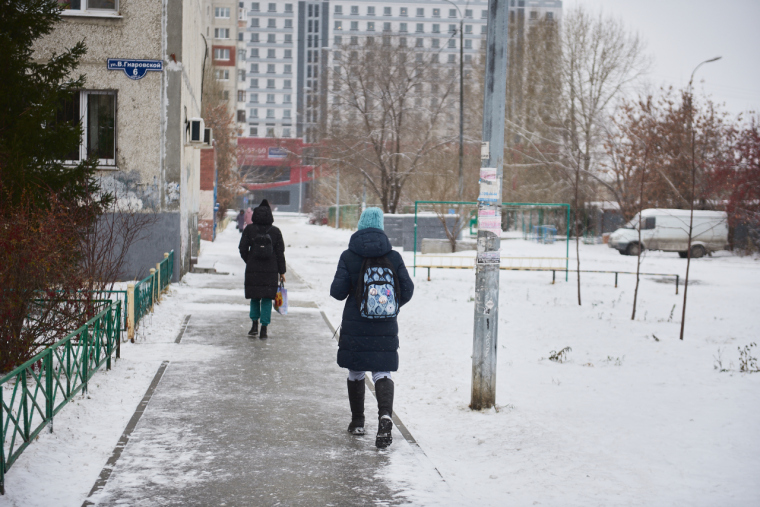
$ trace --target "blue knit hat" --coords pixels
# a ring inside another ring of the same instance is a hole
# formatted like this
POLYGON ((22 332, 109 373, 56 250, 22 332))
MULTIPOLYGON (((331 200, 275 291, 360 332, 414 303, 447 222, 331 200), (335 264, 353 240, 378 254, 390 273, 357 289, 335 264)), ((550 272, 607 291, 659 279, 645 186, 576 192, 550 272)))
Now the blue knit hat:
POLYGON ((374 207, 370 207, 365 209, 362 213, 358 223, 358 230, 369 228, 375 228, 383 230, 384 226, 383 212, 380 208, 374 207))

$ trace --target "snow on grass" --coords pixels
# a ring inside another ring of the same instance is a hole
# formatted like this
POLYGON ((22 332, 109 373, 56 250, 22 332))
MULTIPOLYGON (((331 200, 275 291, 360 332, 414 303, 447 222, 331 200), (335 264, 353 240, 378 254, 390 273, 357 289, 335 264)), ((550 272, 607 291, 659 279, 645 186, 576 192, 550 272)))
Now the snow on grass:
MULTIPOLYGON (((738 371, 739 348, 757 340, 760 330, 757 301, 760 272, 759 259, 720 252, 710 258, 694 259, 691 270, 685 341, 678 340, 683 290, 677 297, 672 278, 642 277, 636 321, 630 321, 635 277, 621 274, 616 289, 613 274, 581 274, 583 306, 578 306, 574 273, 566 283, 560 273, 552 286, 550 273, 509 271, 501 273, 497 389, 497 409, 476 413, 469 409, 475 274, 472 270, 433 270, 428 283, 426 269, 417 270, 414 299, 400 311, 400 371, 393 376, 397 383, 395 409, 455 493, 473 504, 616 505, 760 505, 760 375, 715 370, 719 350, 724 368, 730 361, 738 371), (563 363, 548 360, 550 353, 571 347, 563 363)), ((286 260, 311 286, 313 296, 337 328, 344 304, 328 297, 339 254, 346 246, 352 232, 308 225, 301 219, 276 218, 289 247, 286 260)), ((580 245, 581 269, 635 271, 637 261, 603 245, 580 245)), ((686 262, 673 253, 645 252, 641 270, 650 273, 679 274, 683 283, 686 262)), ((504 241, 502 256, 564 256, 566 244, 540 245, 520 240, 504 241)), ((575 243, 570 247, 571 269, 575 267, 575 243)), ((408 266, 412 266, 412 253, 402 253, 408 266)), ((399 470, 394 479, 403 482, 405 472, 399 470)))

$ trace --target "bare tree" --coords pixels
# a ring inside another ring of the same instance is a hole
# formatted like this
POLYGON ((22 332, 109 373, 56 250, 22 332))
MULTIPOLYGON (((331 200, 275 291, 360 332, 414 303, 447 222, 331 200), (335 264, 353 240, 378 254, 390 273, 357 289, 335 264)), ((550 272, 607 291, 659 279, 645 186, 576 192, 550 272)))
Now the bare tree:
POLYGON ((378 40, 370 36, 338 48, 334 53, 334 67, 331 74, 330 100, 323 160, 330 169, 341 168, 341 175, 354 172, 361 176, 370 191, 376 195, 384 211, 394 213, 399 205, 404 187, 432 151, 455 138, 454 130, 445 131, 443 119, 445 112, 454 108, 450 95, 456 88, 456 64, 438 64, 439 52, 415 50, 406 46, 406 38, 386 35, 378 40))

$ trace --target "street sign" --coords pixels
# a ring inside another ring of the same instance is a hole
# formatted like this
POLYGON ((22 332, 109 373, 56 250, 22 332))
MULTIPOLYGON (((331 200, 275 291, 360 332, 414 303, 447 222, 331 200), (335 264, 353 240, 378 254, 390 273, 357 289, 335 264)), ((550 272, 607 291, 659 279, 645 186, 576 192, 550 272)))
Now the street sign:
POLYGON ((123 59, 107 59, 107 66, 108 70, 122 70, 131 80, 138 80, 143 78, 148 71, 163 71, 163 61, 159 60, 145 60, 123 59))
POLYGON ((288 154, 288 152, 286 149, 278 147, 269 147, 268 150, 268 158, 287 158, 288 154))

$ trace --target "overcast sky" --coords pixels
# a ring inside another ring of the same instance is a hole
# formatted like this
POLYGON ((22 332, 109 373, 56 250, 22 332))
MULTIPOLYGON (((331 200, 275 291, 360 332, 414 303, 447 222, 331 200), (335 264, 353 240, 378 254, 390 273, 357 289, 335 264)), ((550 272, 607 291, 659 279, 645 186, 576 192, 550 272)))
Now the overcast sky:
POLYGON ((760 111, 760 0, 563 0, 563 8, 565 12, 580 4, 595 11, 601 10, 622 20, 630 30, 638 32, 647 45, 647 50, 654 60, 647 78, 654 86, 667 85, 686 87, 692 71, 701 62, 716 56, 722 56, 722 60, 702 66, 694 77, 695 88, 698 93, 706 92, 718 103, 725 103, 725 109, 733 114, 751 110, 760 111))

